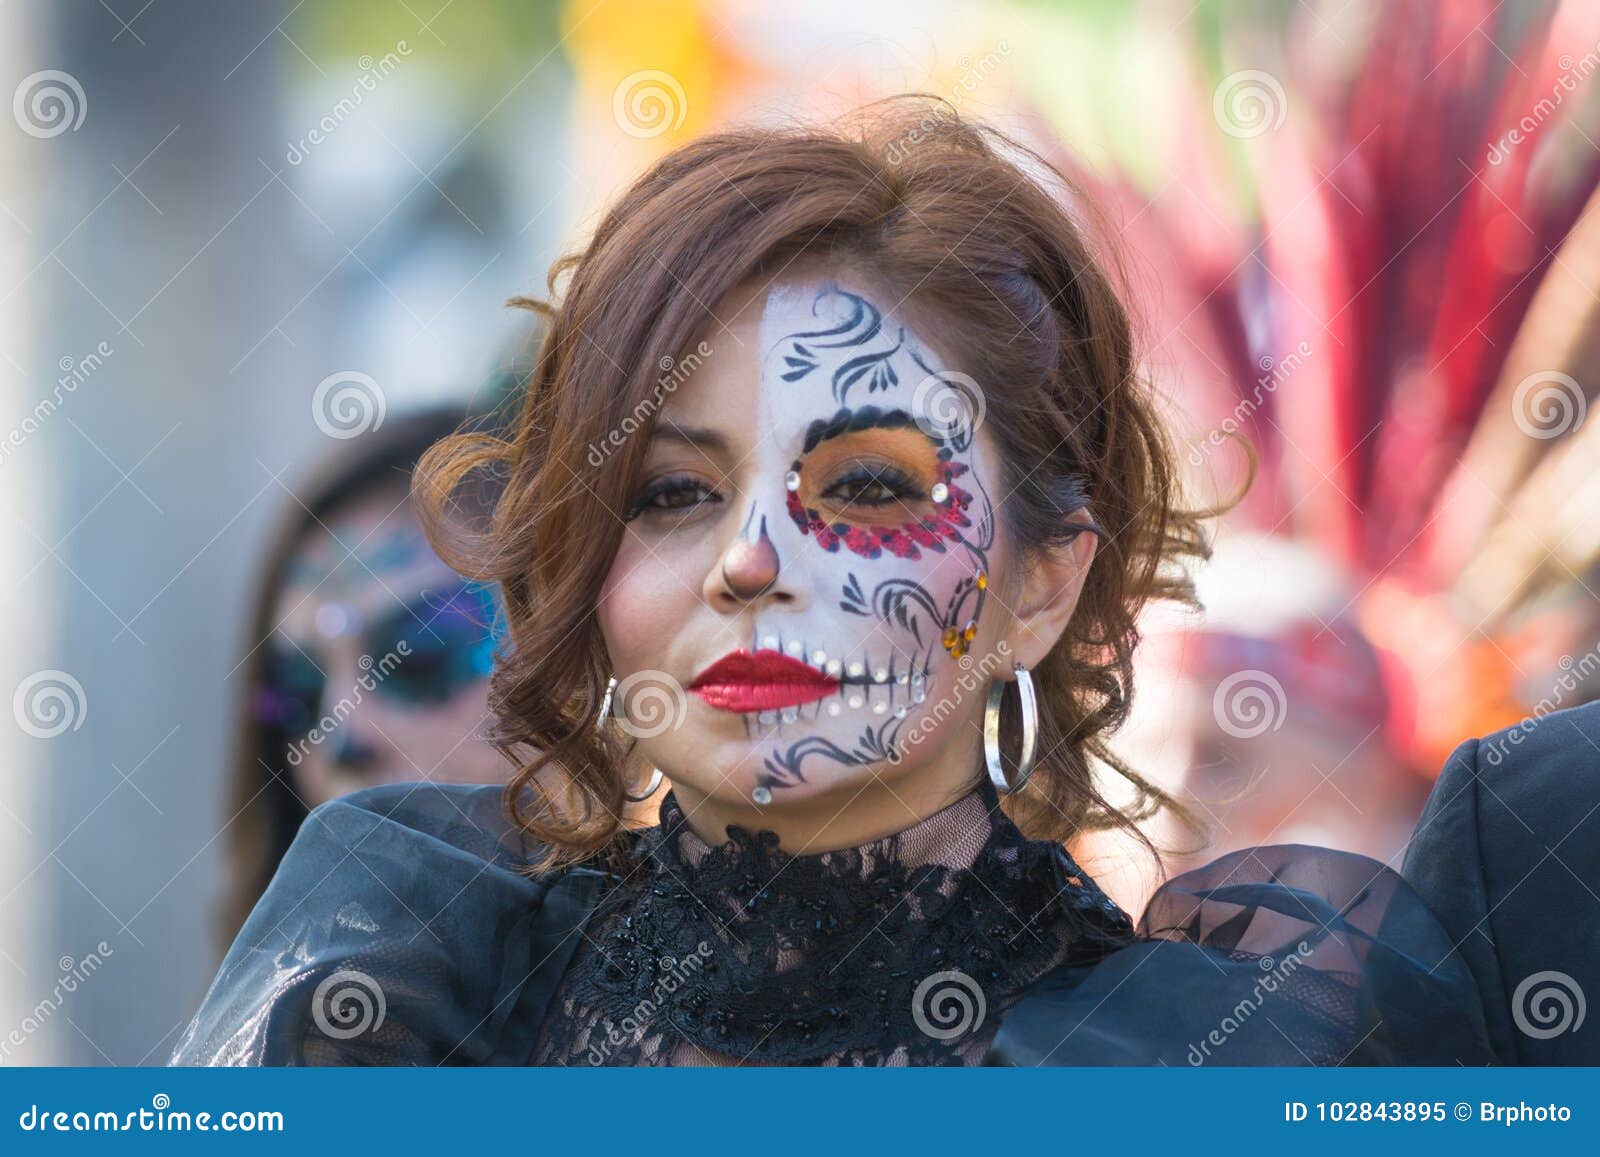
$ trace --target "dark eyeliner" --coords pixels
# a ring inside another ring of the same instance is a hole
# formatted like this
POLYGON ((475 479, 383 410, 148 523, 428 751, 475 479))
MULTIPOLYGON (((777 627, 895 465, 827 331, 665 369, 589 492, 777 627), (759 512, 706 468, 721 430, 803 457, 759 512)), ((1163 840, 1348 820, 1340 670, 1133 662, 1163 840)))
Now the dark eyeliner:
POLYGON ((649 483, 635 500, 626 519, 630 521, 642 514, 650 513, 665 514, 691 511, 702 502, 687 503, 680 505, 659 505, 657 500, 684 494, 703 492, 707 495, 706 501, 720 501, 709 487, 699 480, 687 475, 668 475, 649 483))
POLYGON ((837 488, 852 484, 878 485, 889 492, 888 496, 874 500, 854 498, 845 501, 867 505, 886 505, 926 496, 922 489, 912 477, 895 467, 871 468, 859 465, 832 481, 824 494, 832 495, 837 488))

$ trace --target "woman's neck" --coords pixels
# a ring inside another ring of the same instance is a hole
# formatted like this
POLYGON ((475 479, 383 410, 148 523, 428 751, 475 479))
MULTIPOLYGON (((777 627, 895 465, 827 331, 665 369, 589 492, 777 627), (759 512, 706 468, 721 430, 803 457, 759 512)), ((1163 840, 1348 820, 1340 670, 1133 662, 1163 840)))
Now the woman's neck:
POLYGON ((892 781, 877 777, 841 785, 835 790, 787 802, 782 789, 775 790, 772 803, 762 808, 748 801, 725 798, 700 791, 686 783, 674 782, 673 793, 691 830, 708 845, 723 843, 728 825, 737 825, 751 831, 766 829, 779 836, 779 849, 794 856, 856 847, 908 829, 972 791, 982 768, 952 762, 945 766, 923 769, 892 781))

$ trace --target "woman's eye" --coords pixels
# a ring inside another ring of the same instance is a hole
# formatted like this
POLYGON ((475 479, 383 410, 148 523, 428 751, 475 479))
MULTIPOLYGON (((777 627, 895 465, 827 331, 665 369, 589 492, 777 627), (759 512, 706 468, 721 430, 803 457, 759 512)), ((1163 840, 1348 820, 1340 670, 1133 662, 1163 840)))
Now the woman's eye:
POLYGON ((891 468, 856 469, 834 481, 824 493, 824 497, 841 504, 861 506, 878 506, 911 501, 921 496, 919 487, 903 472, 891 468))
POLYGON ((668 478, 648 485, 635 502, 630 518, 645 514, 691 510, 706 503, 720 501, 719 497, 700 481, 687 478, 668 478))

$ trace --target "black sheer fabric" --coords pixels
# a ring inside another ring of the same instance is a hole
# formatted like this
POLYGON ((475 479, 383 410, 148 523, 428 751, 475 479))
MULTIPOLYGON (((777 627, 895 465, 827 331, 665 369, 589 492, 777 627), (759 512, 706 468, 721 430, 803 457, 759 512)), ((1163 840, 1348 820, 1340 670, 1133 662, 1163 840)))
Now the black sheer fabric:
POLYGON ((175 1048, 173 1063, 216 1065, 518 1065, 528 1058, 544 1008, 578 940, 577 928, 592 907, 602 877, 583 870, 533 880, 519 871, 531 851, 501 816, 501 788, 459 785, 404 784, 372 788, 317 806, 306 819, 272 882, 235 940, 198 1012, 175 1048))
POLYGON ((780 1064, 923 1065, 979 1063, 1005 1010, 1029 986, 1062 964, 1093 959, 1131 938, 1132 923, 1056 843, 1027 840, 1002 812, 992 786, 984 786, 901 832, 860 847, 805 856, 782 853, 775 834, 730 827, 726 843, 710 847, 693 832, 671 792, 661 807, 660 824, 637 840, 633 867, 613 882, 548 1015, 535 1064, 780 1064))
POLYGON ((1367 858, 1308 847, 1251 848, 1174 879, 1156 894, 1137 930, 1057 845, 1023 839, 986 786, 894 836, 846 852, 785 856, 770 835, 732 829, 721 846, 699 841, 670 797, 660 825, 637 836, 632 863, 613 873, 585 867, 534 878, 525 873, 531 850, 502 816, 500 787, 414 784, 372 788, 314 809, 171 1057, 176 1065, 414 1064, 1477 1064, 1490 1062, 1480 995, 1449 938, 1399 875, 1367 858))
POLYGON ((1316 847, 1288 845, 1244 849, 1176 878, 1157 891, 1140 922, 1137 942, 1089 968, 1061 969, 1017 1006, 996 1040, 989 1063, 1020 1065, 1480 1065, 1493 1063, 1479 990, 1446 932, 1400 874, 1367 857, 1316 847))

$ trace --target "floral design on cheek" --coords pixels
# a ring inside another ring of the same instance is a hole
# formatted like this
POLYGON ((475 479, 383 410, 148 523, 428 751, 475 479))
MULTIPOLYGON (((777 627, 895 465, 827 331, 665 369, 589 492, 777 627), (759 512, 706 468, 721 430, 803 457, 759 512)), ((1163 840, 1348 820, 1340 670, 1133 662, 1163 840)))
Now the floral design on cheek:
MULTIPOLYGON (((817 774, 899 760, 904 729, 917 721, 918 707, 938 678, 963 678, 989 659, 972 653, 989 585, 989 554, 995 539, 995 510, 974 436, 982 405, 956 372, 939 369, 939 359, 890 313, 827 280, 819 288, 773 293, 768 306, 772 330, 764 329, 766 421, 789 446, 784 507, 799 533, 840 559, 845 551, 873 565, 844 573, 836 609, 860 623, 864 634, 838 629, 832 637, 880 639, 907 661, 898 670, 911 672, 903 688, 888 670, 889 682, 777 715, 769 723, 780 728, 840 716, 840 725, 802 728, 799 736, 766 749, 754 796, 760 805, 771 801, 773 791, 806 783, 817 774), (872 712, 860 724, 848 726, 855 711, 872 712)), ((833 650, 812 653, 803 639, 798 654, 825 665, 833 650)))

